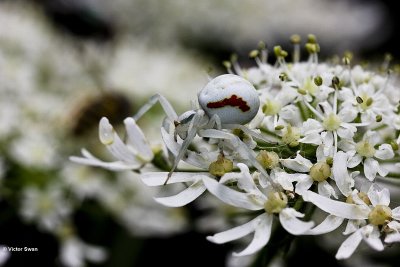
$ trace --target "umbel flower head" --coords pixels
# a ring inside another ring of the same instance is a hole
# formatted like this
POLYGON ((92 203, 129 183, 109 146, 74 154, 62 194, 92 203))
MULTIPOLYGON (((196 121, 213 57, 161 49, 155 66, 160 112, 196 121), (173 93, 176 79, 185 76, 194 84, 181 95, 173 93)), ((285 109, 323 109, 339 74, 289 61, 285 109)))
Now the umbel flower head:
MULTIPOLYGON (((268 52, 264 43, 250 53, 250 57, 254 58, 256 65, 246 69, 241 67, 235 58, 224 63, 229 73, 212 79, 199 93, 197 106, 181 115, 177 114, 167 99, 160 95, 153 96, 136 115, 126 120, 128 138, 126 143, 114 138, 115 134, 110 132, 113 142, 105 142, 105 136, 101 134, 101 139, 118 161, 110 163, 100 161, 84 150, 85 159, 72 158, 75 162, 103 167, 113 170, 133 169, 140 172, 142 181, 149 186, 157 186, 182 183, 187 186, 175 195, 155 199, 162 204, 173 207, 183 206, 201 197, 216 196, 224 205, 229 204, 248 220, 243 224, 232 228, 226 223, 226 231, 210 236, 208 240, 219 244, 232 241, 254 233, 253 239, 245 249, 233 255, 240 256, 254 254, 267 246, 274 228, 273 223, 278 224, 291 235, 321 235, 331 232, 347 221, 346 235, 351 234, 340 247, 336 257, 342 259, 350 257, 363 239, 375 250, 383 250, 388 243, 399 242, 400 221, 399 208, 389 207, 390 199, 389 192, 375 183, 387 176, 399 177, 400 169, 395 163, 399 160, 400 100, 399 89, 394 85, 388 69, 374 72, 357 65, 352 67, 350 55, 345 56, 341 64, 319 62, 318 55, 320 48, 315 35, 309 35, 305 45, 309 60, 300 62, 301 39, 298 35, 291 38, 294 48, 291 64, 287 62, 288 52, 278 45, 273 48, 277 63, 272 65, 268 63, 268 52), (158 101, 167 115, 160 128, 164 147, 164 152, 152 153, 148 142, 136 122, 158 101), (326 218, 316 225, 317 218, 313 206, 326 213, 326 218), (156 172, 149 171, 148 165, 157 168, 156 172)), ((105 118, 100 123, 100 130, 106 126, 112 129, 105 118)))

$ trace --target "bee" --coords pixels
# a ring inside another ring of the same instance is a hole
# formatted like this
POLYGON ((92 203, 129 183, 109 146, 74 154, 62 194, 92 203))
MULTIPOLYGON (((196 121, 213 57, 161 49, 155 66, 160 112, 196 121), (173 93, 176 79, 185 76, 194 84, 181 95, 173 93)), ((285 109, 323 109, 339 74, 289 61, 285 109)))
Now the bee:
POLYGON ((86 134, 97 127, 99 121, 102 117, 106 117, 115 124, 121 123, 126 117, 130 116, 133 108, 131 103, 125 95, 115 92, 108 92, 89 99, 85 99, 79 104, 79 108, 76 109, 72 117, 71 134, 77 138, 86 134))

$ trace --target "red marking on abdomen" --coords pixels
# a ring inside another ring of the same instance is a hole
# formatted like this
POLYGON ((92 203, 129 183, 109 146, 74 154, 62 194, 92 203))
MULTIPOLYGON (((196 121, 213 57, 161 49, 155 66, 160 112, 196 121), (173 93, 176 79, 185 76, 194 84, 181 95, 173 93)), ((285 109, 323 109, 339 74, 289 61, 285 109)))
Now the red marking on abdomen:
POLYGON ((227 106, 238 107, 241 111, 245 112, 251 109, 250 108, 249 106, 248 106, 246 101, 244 101, 240 96, 239 99, 236 95, 232 95, 230 98, 226 98, 222 100, 215 102, 209 102, 207 105, 208 108, 221 108, 227 106))

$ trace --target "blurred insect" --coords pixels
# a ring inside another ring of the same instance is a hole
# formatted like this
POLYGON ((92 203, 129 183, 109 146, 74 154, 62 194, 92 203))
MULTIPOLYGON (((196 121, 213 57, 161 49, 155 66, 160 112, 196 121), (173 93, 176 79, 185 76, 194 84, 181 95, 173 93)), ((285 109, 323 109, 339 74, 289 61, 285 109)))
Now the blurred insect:
POLYGON ((74 118, 72 123, 71 132, 76 137, 84 135, 92 129, 94 129, 98 126, 98 122, 102 117, 106 117, 110 119, 113 123, 117 124, 123 121, 127 117, 131 115, 132 109, 132 105, 125 96, 119 93, 113 92, 107 92, 109 93, 104 93, 92 99, 85 99, 85 102, 81 103, 79 108, 77 108, 73 117, 74 118))
MULTIPOLYGON (((260 106, 260 102, 258 93, 252 84, 242 77, 232 74, 224 74, 213 79, 198 93, 198 102, 201 108, 190 110, 185 112, 179 116, 165 97, 159 94, 154 95, 150 99, 133 117, 136 121, 142 117, 152 106, 159 102, 167 116, 167 120, 175 126, 174 133, 175 140, 180 137, 183 141, 176 156, 172 167, 168 175, 164 184, 166 184, 170 178, 187 151, 189 146, 196 135, 207 138, 214 138, 224 140, 229 140, 238 145, 238 149, 247 157, 260 172, 270 179, 264 168, 258 162, 255 158, 250 148, 245 144, 235 135, 223 130, 226 129, 240 129, 255 138, 260 139, 266 142, 270 141, 260 134, 242 125, 251 121, 256 115, 260 106)), ((164 128, 168 130, 164 124, 164 128)))

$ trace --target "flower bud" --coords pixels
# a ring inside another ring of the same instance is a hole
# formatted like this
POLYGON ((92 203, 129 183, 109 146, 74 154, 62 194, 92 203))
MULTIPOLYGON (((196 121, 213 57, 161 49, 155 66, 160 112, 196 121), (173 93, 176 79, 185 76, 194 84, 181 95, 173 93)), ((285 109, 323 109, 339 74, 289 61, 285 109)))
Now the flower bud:
POLYGON ((230 160, 224 157, 223 154, 220 154, 217 159, 216 161, 212 162, 209 166, 209 173, 217 177, 221 177, 226 173, 231 172, 233 168, 233 162, 230 160))
POLYGON ((381 205, 376 205, 369 214, 368 217, 369 223, 377 226, 385 224, 387 221, 391 219, 392 213, 391 209, 387 206, 381 205))
POLYGON ((314 181, 321 182, 326 180, 331 174, 331 169, 329 165, 325 162, 318 162, 311 167, 310 172, 310 176, 314 181))
POLYGON ((278 166, 279 162, 279 155, 275 152, 271 151, 261 150, 259 154, 258 154, 256 158, 259 163, 266 169, 271 169, 278 166))
MULTIPOLYGON (((358 192, 357 195, 365 204, 370 205, 371 205, 371 202, 369 198, 368 197, 367 193, 363 192, 358 192)), ((346 199, 346 203, 353 204, 355 204, 354 200, 352 196, 353 195, 349 195, 346 199)))
POLYGON ((274 213, 279 213, 287 206, 288 200, 287 196, 284 193, 280 192, 272 192, 268 194, 268 199, 264 204, 264 208, 266 212, 271 214, 274 213))
POLYGON ((320 86, 323 84, 323 80, 321 76, 316 76, 314 79, 314 81, 315 85, 320 86))

